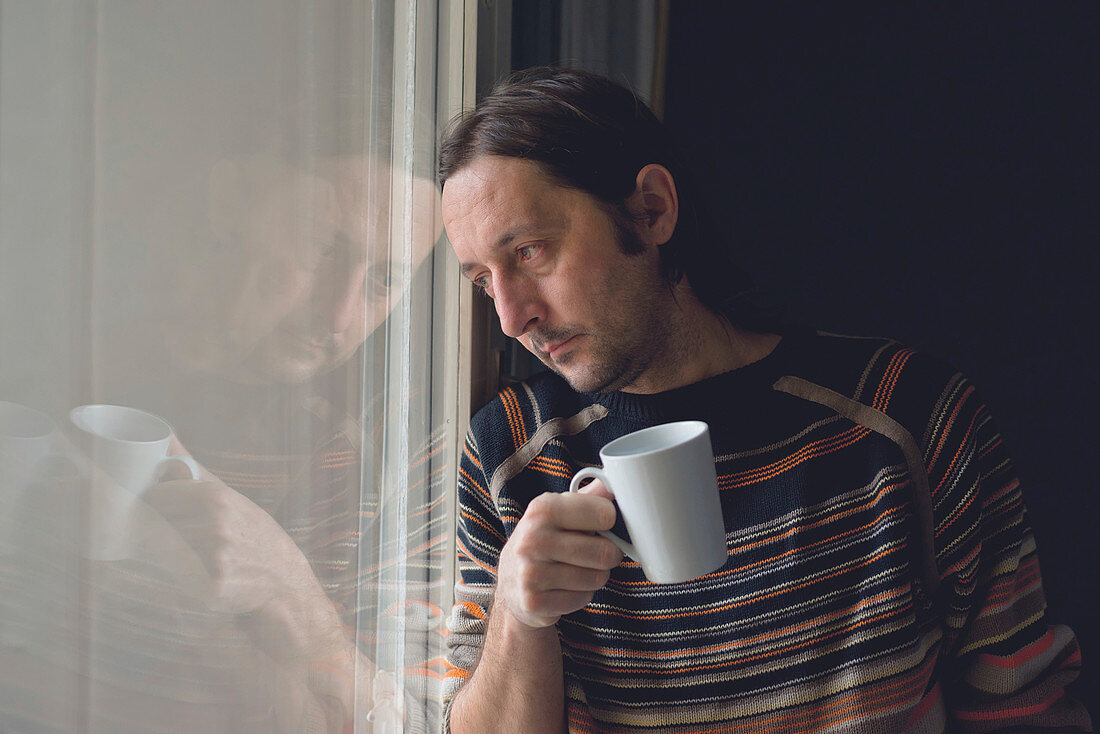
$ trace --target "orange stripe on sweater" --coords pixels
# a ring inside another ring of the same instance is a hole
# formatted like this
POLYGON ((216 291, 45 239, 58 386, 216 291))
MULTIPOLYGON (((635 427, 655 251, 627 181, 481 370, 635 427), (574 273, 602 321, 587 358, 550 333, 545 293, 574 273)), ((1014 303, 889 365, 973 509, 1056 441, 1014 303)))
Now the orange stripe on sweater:
POLYGON ((511 393, 515 414, 517 418, 521 434, 522 443, 526 444, 530 439, 523 416, 519 395, 514 389, 511 393))
POLYGON ((456 538, 456 547, 460 554, 466 557, 466 559, 472 562, 476 565, 496 576, 496 569, 482 562, 473 555, 462 543, 460 539, 456 538))
POLYGON ((552 465, 567 471, 572 471, 572 466, 568 463, 560 459, 541 455, 539 455, 532 461, 539 461, 548 465, 552 465))
POLYGON ((993 504, 1009 493, 1019 488, 1020 484, 1019 479, 1014 476, 1005 486, 995 492, 987 498, 983 500, 982 505, 983 509, 993 504))
POLYGON ((671 651, 634 651, 626 649, 605 647, 580 643, 571 643, 569 647, 585 650, 590 652, 635 658, 658 659, 670 658, 685 655, 697 655, 748 646, 772 639, 789 635, 853 613, 863 608, 902 594, 905 590, 897 589, 881 593, 843 609, 822 617, 815 618, 771 632, 758 635, 753 637, 712 646, 671 651))
POLYGON ((970 386, 964 392, 955 405, 950 416, 942 429, 940 439, 930 461, 927 467, 927 471, 931 476, 934 467, 942 450, 944 444, 951 431, 951 427, 956 419, 963 405, 971 394, 974 392, 974 387, 970 386))
POLYGON ((481 463, 477 456, 475 456, 470 447, 469 444, 464 444, 464 453, 479 469, 483 469, 481 463))
MULTIPOLYGON (((743 553, 758 547, 791 537, 798 533, 818 528, 850 515, 862 512, 878 503, 886 493, 900 486, 900 484, 892 484, 883 487, 878 491, 866 502, 839 513, 831 513, 826 517, 812 523, 791 528, 778 535, 768 537, 739 546, 730 549, 731 553, 743 553)), ((841 537, 853 533, 871 526, 886 514, 896 512, 901 507, 895 507, 887 510, 881 514, 871 523, 834 537, 841 537)), ((827 542, 829 538, 819 542, 827 542)))
POLYGON ((883 412, 888 405, 898 378, 909 358, 915 353, 911 350, 906 349, 899 352, 893 356, 882 381, 879 386, 872 407, 883 412))
MULTIPOLYGON (((888 515, 901 511, 903 507, 896 507, 885 510, 868 523, 840 534, 828 537, 809 545, 785 551, 779 555, 749 564, 739 565, 735 568, 716 571, 701 577, 705 579, 716 579, 742 573, 747 570, 778 561, 788 556, 825 545, 836 540, 871 528, 888 515)), ((866 503, 842 513, 833 514, 814 523, 789 529, 781 534, 729 549, 728 556, 742 553, 760 546, 781 541, 803 531, 816 528, 855 512, 860 512, 877 503, 884 493, 901 485, 894 484, 885 487, 866 503)), ((623 587, 632 587, 653 586, 653 582, 647 580, 637 581, 616 581, 610 582, 612 586, 623 587)), ((625 560, 622 565, 638 565, 625 560)))
POLYGON ((502 544, 507 542, 507 538, 492 527, 473 514, 465 510, 461 510, 461 515, 487 530, 500 540, 502 544))
POLYGON ((937 492, 941 489, 961 456, 966 449, 975 430, 978 419, 983 416, 985 410, 980 410, 974 413, 960 442, 958 450, 956 451, 936 488, 937 492))
POLYGON ((1064 695, 1064 691, 1059 689, 1049 698, 1044 701, 1028 706, 1023 706, 997 711, 977 711, 961 709, 957 709, 953 712, 957 718, 968 721, 990 721, 1024 716, 1041 712, 1050 708, 1064 695))
MULTIPOLYGON (((734 732, 782 731, 788 734, 804 734, 821 731, 839 723, 866 717, 880 710, 889 710, 897 707, 897 702, 916 697, 923 688, 927 679, 929 665, 927 662, 922 668, 914 671, 908 676, 883 687, 871 690, 857 690, 846 696, 816 708, 813 703, 802 706, 800 711, 779 713, 766 719, 757 719, 741 724, 726 724, 716 728, 712 725, 703 725, 707 728, 690 729, 691 734, 728 734, 734 732), (854 710, 859 714, 830 721, 828 717, 854 710), (866 710, 866 706, 886 702, 875 709, 866 710)), ((631 729, 602 729, 605 732, 627 732, 631 729)))
POLYGON ((480 606, 472 602, 463 602, 455 605, 455 607, 463 607, 473 616, 482 620, 487 620, 488 618, 480 606))
POLYGON ((989 612, 1002 607, 1008 606, 1041 583, 1041 579, 1037 559, 1033 557, 1019 566, 1015 572, 1006 575, 998 579, 991 589, 984 604, 981 609, 982 613, 989 612))
POLYGON ((1011 656, 997 656, 987 653, 981 653, 977 659, 984 664, 1006 669, 1014 669, 1046 652, 1054 644, 1054 635, 1052 630, 1048 630, 1045 635, 1038 640, 1025 647, 1011 656))
POLYGON ((840 569, 824 576, 789 587, 740 601, 734 602, 704 610, 667 614, 653 614, 649 615, 625 613, 596 608, 588 609, 592 613, 638 620, 656 620, 682 618, 697 616, 704 616, 757 603, 771 598, 780 596, 816 584, 821 583, 871 564, 885 556, 905 549, 907 545, 903 544, 896 547, 885 549, 874 555, 864 559, 859 563, 847 568, 840 569))
MULTIPOLYGON (((805 732, 819 731, 841 722, 837 721, 826 724, 823 714, 835 714, 850 711, 867 703, 877 703, 885 697, 896 696, 890 692, 897 688, 902 697, 912 690, 922 690, 935 658, 931 658, 922 667, 912 671, 909 675, 878 689, 870 690, 857 690, 820 708, 812 708, 798 712, 781 714, 770 719, 740 726, 727 731, 759 730, 761 724, 779 724, 789 722, 776 727, 769 727, 764 731, 805 732), (869 697, 878 695, 878 699, 869 697), (789 728, 796 725, 800 728, 789 728)), ((863 717, 873 711, 860 711, 859 717, 847 717, 845 720, 863 717)))
POLYGON ((504 405, 511 429, 516 450, 526 443, 526 430, 522 419, 522 415, 519 405, 517 396, 510 387, 501 393, 501 400, 504 405))
POLYGON ((728 668, 733 664, 740 665, 783 656, 799 650, 817 645, 825 641, 841 636, 898 614, 898 610, 891 610, 853 623, 846 626, 791 645, 744 657, 739 657, 734 661, 722 661, 709 664, 699 664, 676 668, 656 670, 650 667, 623 667, 589 664, 589 667, 607 672, 658 675, 665 677, 728 668))
POLYGON ((984 459, 993 452, 996 448, 1000 447, 1003 443, 1002 437, 998 435, 993 442, 982 451, 978 456, 979 461, 984 459))
MULTIPOLYGON (((980 496, 980 491, 973 491, 965 502, 956 506, 944 521, 943 525, 935 532, 936 538, 940 537, 949 530, 952 526, 980 496)), ((953 457, 946 471, 937 486, 932 492, 933 497, 937 496, 949 477, 955 464, 965 448, 969 436, 974 424, 973 420, 956 454, 953 457)), ((978 413, 973 418, 977 419, 978 413)))
POLYGON ((907 728, 911 728, 921 720, 942 698, 942 689, 940 683, 936 682, 933 687, 913 712, 906 724, 907 728))
POLYGON ((573 475, 570 471, 564 470, 557 465, 541 462, 537 457, 529 464, 529 468, 538 471, 542 473, 567 479, 571 479, 573 475))
POLYGON ((463 476, 487 498, 492 500, 491 494, 473 477, 463 468, 459 467, 460 474, 463 476))
POLYGON ((870 433, 870 430, 859 425, 841 434, 809 444, 793 454, 777 462, 758 469, 719 477, 719 487, 723 490, 744 486, 771 478, 808 460, 844 448, 857 442, 870 433))
POLYGON ((509 388, 500 393, 498 397, 505 412, 513 440, 514 447, 517 448, 521 445, 519 439, 519 435, 516 429, 514 418, 512 414, 511 404, 509 400, 509 388))

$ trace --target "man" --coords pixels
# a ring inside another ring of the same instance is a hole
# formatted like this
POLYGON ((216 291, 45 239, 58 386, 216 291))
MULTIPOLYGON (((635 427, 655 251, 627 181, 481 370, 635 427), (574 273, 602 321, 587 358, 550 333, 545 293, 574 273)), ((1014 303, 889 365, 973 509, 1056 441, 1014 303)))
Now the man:
POLYGON ((449 725, 454 732, 666 731, 922 731, 1057 728, 1089 730, 1088 713, 1062 691, 1080 667, 1080 653, 1068 628, 1047 626, 1036 558, 1016 479, 988 413, 968 381, 947 366, 889 340, 836 337, 786 325, 756 305, 751 288, 728 261, 727 243, 707 227, 663 127, 633 94, 602 78, 575 71, 535 69, 513 75, 449 132, 439 157, 444 224, 464 274, 493 299, 502 327, 553 370, 507 390, 474 417, 461 470, 458 541, 461 576, 451 620, 449 725), (611 528, 616 513, 607 490, 596 482, 574 495, 564 491, 577 468, 598 463, 599 447, 630 431, 679 419, 703 419, 710 424, 729 548, 724 568, 683 584, 655 585, 597 531, 611 528))

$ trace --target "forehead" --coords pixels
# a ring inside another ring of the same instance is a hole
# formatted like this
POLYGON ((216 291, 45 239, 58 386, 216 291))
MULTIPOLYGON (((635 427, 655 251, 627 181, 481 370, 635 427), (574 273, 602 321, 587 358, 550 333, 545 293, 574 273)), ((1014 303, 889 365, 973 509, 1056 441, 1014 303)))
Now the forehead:
POLYGON ((575 205, 574 199, 587 197, 552 180, 538 163, 522 159, 480 155, 448 179, 444 187, 442 201, 444 223, 450 236, 487 235, 496 229, 523 225, 546 219, 559 219, 575 205))

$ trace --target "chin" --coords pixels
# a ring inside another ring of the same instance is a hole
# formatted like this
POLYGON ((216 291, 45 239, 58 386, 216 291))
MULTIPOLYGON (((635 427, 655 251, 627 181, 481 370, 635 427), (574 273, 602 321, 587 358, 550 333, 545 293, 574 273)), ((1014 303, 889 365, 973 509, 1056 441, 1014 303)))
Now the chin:
POLYGON ((304 353, 300 350, 285 350, 269 348, 262 348, 252 352, 249 356, 241 361, 228 377, 236 381, 248 384, 282 385, 289 386, 301 384, 320 374, 329 371, 329 361, 325 355, 304 353))
POLYGON ((292 362, 273 366, 264 371, 271 383, 289 385, 300 385, 321 374, 328 371, 323 365, 308 363, 296 363, 292 362))
POLYGON ((553 366, 553 370, 567 381, 576 392, 599 393, 613 392, 621 387, 620 374, 616 373, 605 374, 585 369, 576 369, 570 370, 559 367, 553 366))
POLYGON ((351 349, 346 349, 336 354, 322 349, 320 354, 303 355, 299 353, 275 354, 264 366, 263 372, 269 377, 271 382, 292 385, 297 385, 328 374, 347 363, 359 351, 358 347, 351 349))

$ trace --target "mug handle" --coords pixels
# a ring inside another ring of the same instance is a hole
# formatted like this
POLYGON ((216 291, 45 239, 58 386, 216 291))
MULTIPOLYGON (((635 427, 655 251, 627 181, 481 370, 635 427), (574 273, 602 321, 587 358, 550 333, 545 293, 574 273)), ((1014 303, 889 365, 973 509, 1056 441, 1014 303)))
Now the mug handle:
MULTIPOLYGON (((598 479, 613 492, 609 476, 599 467, 584 467, 573 476, 569 488, 569 492, 577 492, 580 487, 580 482, 587 478, 598 479)), ((611 531, 597 531, 600 535, 609 539, 624 553, 636 560, 641 560, 634 545, 611 531)), ((616 503, 615 508, 618 520, 622 518, 621 512, 616 503)))
POLYGON ((201 471, 196 461, 186 454, 169 455, 159 461, 154 472, 154 484, 173 479, 186 478, 197 480, 201 478, 201 471), (181 476, 181 467, 185 470, 189 477, 181 476))

